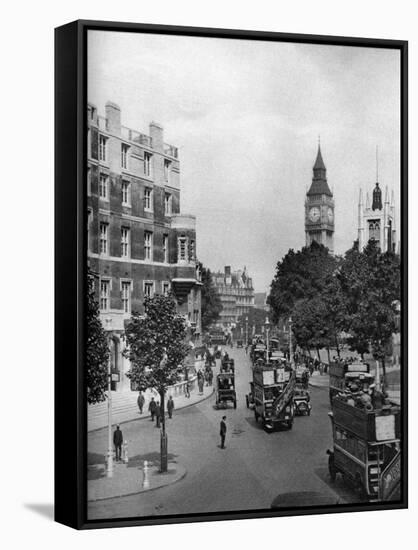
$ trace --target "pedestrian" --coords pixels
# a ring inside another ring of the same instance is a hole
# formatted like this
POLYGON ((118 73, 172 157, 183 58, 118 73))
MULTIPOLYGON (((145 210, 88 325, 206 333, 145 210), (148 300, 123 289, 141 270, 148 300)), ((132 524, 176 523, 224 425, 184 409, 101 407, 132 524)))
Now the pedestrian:
POLYGON ((223 416, 221 421, 220 424, 220 429, 221 445, 221 449, 224 449, 225 447, 225 441, 227 429, 226 422, 226 416, 223 416))
POLYGON ((122 430, 121 432, 120 428, 118 424, 114 432, 113 436, 113 440, 115 448, 116 461, 120 461, 121 460, 121 456, 123 439, 122 430))
POLYGON ((185 396, 186 398, 190 398, 190 389, 189 382, 187 379, 184 386, 184 390, 185 396))
POLYGON ((198 377, 198 382, 199 394, 202 395, 204 390, 203 389, 204 383, 204 379, 202 375, 199 379, 198 377))
POLYGON ((143 412, 143 409, 145 401, 144 395, 143 395, 142 391, 139 391, 137 402, 139 410, 139 412, 142 416, 143 412))
POLYGON ((170 394, 170 396, 167 403, 167 407, 168 415, 171 420, 173 412, 174 408, 174 402, 172 397, 170 394))
POLYGON ((213 382, 213 371, 211 367, 208 374, 209 387, 210 386, 212 386, 213 382))
POLYGON ((154 400, 154 397, 152 397, 149 406, 148 410, 149 410, 151 417, 151 421, 153 422, 155 417, 156 411, 156 404, 154 400))
POLYGON ((156 427, 158 428, 160 427, 161 415, 161 409, 159 401, 157 401, 155 411, 156 423, 156 427))

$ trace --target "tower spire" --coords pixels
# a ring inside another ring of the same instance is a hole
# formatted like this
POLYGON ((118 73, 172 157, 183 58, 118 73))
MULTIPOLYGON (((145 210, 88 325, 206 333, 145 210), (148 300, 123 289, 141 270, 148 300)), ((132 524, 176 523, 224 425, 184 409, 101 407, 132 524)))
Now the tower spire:
POLYGON ((378 147, 376 144, 376 182, 378 182, 379 181, 378 176, 378 147))

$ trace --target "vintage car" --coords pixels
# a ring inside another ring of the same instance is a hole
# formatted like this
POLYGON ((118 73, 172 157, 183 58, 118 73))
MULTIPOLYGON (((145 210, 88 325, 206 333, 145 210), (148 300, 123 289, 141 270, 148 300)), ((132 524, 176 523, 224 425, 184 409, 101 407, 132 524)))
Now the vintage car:
POLYGON ((221 372, 235 371, 235 364, 234 359, 227 356, 228 357, 223 357, 221 361, 221 372))
POLYGON ((305 415, 310 416, 312 406, 310 402, 310 396, 309 391, 305 388, 304 384, 297 382, 295 388, 293 398, 294 407, 295 415, 300 416, 305 415))
POLYGON ((242 339, 238 339, 236 342, 236 347, 239 348, 243 348, 243 341, 242 339))
POLYGON ((228 402, 232 402, 235 410, 237 407, 237 400, 235 386, 235 376, 234 372, 222 372, 217 375, 216 405, 217 408, 223 407, 224 408, 227 406, 228 402))

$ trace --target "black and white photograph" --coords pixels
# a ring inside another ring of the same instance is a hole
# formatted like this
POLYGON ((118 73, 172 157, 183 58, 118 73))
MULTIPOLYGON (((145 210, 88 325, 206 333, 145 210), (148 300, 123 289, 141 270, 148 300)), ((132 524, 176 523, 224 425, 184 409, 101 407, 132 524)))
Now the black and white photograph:
POLYGON ((364 508, 404 502, 402 468, 404 446, 403 401, 406 365, 402 350, 402 171, 401 60, 400 47, 257 39, 91 29, 87 30, 87 73, 85 199, 87 290, 85 361, 87 513, 87 521, 181 517, 220 513, 307 510, 351 505, 364 508))

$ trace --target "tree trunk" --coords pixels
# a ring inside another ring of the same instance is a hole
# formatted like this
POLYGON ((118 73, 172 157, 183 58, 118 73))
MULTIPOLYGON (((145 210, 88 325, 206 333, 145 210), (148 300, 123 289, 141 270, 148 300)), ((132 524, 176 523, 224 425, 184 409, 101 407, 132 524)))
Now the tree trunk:
POLYGON ((320 352, 319 348, 316 348, 318 359, 320 362, 321 360, 320 352))
POLYGON ((309 358, 312 358, 310 348, 309 347, 307 351, 308 351, 309 358))
POLYGON ((338 337, 339 336, 335 335, 335 345, 338 358, 340 359, 341 355, 340 354, 340 350, 338 341, 338 337))
POLYGON ((382 371, 384 383, 384 386, 386 386, 386 368, 385 359, 386 358, 382 357, 382 371))
POLYGON ((163 473, 167 472, 168 468, 168 450, 167 437, 165 429, 165 390, 162 390, 159 392, 160 396, 160 411, 161 415, 160 419, 161 423, 160 444, 160 472, 163 473))
POLYGON ((328 363, 329 364, 331 363, 330 350, 327 346, 328 363))

